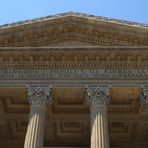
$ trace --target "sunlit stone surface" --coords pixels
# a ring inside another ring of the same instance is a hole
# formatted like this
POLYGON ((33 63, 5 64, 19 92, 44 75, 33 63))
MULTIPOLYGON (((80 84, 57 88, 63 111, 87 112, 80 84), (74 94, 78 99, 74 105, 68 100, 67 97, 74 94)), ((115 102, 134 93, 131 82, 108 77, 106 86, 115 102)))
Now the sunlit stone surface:
POLYGON ((133 22, 112 19, 72 12, 61 14, 0 26, 0 148, 22 148, 63 147, 106 148, 148 148, 148 117, 147 102, 148 94, 147 90, 148 78, 148 26, 144 24, 132 23, 133 22))

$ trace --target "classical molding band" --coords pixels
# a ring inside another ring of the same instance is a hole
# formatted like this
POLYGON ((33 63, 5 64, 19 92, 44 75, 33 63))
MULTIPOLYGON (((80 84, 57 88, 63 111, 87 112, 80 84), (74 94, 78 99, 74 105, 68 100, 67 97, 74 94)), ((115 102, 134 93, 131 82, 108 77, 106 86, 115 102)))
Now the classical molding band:
POLYGON ((143 106, 148 107, 148 87, 142 86, 141 85, 142 89, 141 96, 140 97, 140 101, 143 106))
POLYGON ((48 103, 52 101, 51 92, 51 86, 47 87, 39 87, 41 86, 37 87, 31 87, 27 85, 28 91, 28 95, 29 103, 32 105, 40 105, 44 104, 42 105, 47 105, 48 103))
POLYGON ((0 80, 24 80, 29 79, 27 80, 42 79, 64 79, 94 79, 92 80, 99 79, 122 79, 120 80, 125 79, 147 79, 148 77, 148 69, 37 69, 33 68, 31 69, 0 69, 0 80))
POLYGON ((127 68, 147 68, 148 64, 148 47, 146 46, 130 47, 108 46, 103 47, 101 46, 97 46, 93 47, 91 46, 89 47, 75 47, 63 48, 55 47, 57 48, 49 47, 31 47, 15 48, 13 47, 5 48, 0 47, 0 68, 33 68, 31 67, 38 68, 64 68, 81 68, 79 67, 86 68, 95 67, 99 68, 103 67, 120 68, 118 67, 127 68))
POLYGON ((107 87, 102 86, 98 86, 96 87, 87 87, 87 95, 86 99, 87 103, 92 105, 103 104, 108 104, 110 100, 110 92, 111 86, 107 87))

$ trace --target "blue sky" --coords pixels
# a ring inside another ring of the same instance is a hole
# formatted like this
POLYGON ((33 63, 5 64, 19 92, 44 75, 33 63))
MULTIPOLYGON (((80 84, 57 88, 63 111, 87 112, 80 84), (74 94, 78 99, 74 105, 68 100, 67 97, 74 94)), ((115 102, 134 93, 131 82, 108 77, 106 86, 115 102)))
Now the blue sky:
POLYGON ((64 12, 73 11, 91 14, 99 16, 103 16, 113 18, 121 19, 136 22, 148 24, 148 0, 0 0, 0 24, 3 24, 15 22, 39 17, 51 15, 64 12))

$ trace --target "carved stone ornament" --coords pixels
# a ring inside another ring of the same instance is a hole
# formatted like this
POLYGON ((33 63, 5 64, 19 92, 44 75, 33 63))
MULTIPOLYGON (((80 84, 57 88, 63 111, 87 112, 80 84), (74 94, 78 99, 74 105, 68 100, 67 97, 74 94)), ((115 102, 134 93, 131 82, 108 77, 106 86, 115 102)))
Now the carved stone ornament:
POLYGON ((34 104, 39 105, 46 105, 50 102, 52 101, 51 92, 51 86, 47 87, 31 87, 27 85, 28 91, 28 95, 29 103, 32 105, 36 105, 34 104))
POLYGON ((109 103, 110 99, 110 91, 111 87, 106 87, 99 86, 95 87, 87 87, 87 95, 86 100, 88 104, 96 105, 97 104, 104 104, 104 105, 109 103))
POLYGON ((148 107, 148 87, 141 86, 142 88, 142 92, 140 97, 140 101, 143 106, 148 107))

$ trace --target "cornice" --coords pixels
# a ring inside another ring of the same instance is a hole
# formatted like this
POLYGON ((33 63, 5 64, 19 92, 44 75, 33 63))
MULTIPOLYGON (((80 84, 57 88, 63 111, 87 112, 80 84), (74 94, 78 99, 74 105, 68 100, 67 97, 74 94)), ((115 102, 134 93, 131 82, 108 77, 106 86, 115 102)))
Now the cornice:
POLYGON ((112 21, 108 21, 103 18, 97 19, 93 16, 92 15, 92 19, 90 16, 86 17, 85 14, 69 13, 65 13, 67 14, 57 15, 54 17, 48 17, 51 19, 45 18, 47 19, 42 19, 39 21, 28 21, 28 23, 24 23, 15 25, 12 27, 5 27, 0 28, 0 46, 2 47, 13 46, 17 47, 32 46, 45 46, 49 45, 49 46, 53 43, 60 42, 66 40, 76 40, 91 43, 94 45, 100 45, 121 46, 129 46, 148 45, 148 31, 147 27, 139 27, 135 25, 126 25, 112 21))
POLYGON ((96 20, 109 22, 114 23, 116 23, 126 25, 138 27, 144 28, 148 28, 148 24, 133 22, 130 21, 117 19, 111 18, 100 16, 91 15, 83 13, 77 12, 67 12, 65 13, 61 13, 53 15, 51 15, 43 17, 36 18, 28 20, 20 21, 8 24, 0 25, 0 28, 4 28, 17 26, 27 24, 35 23, 49 20, 58 19, 58 18, 72 16, 84 18, 96 20))

